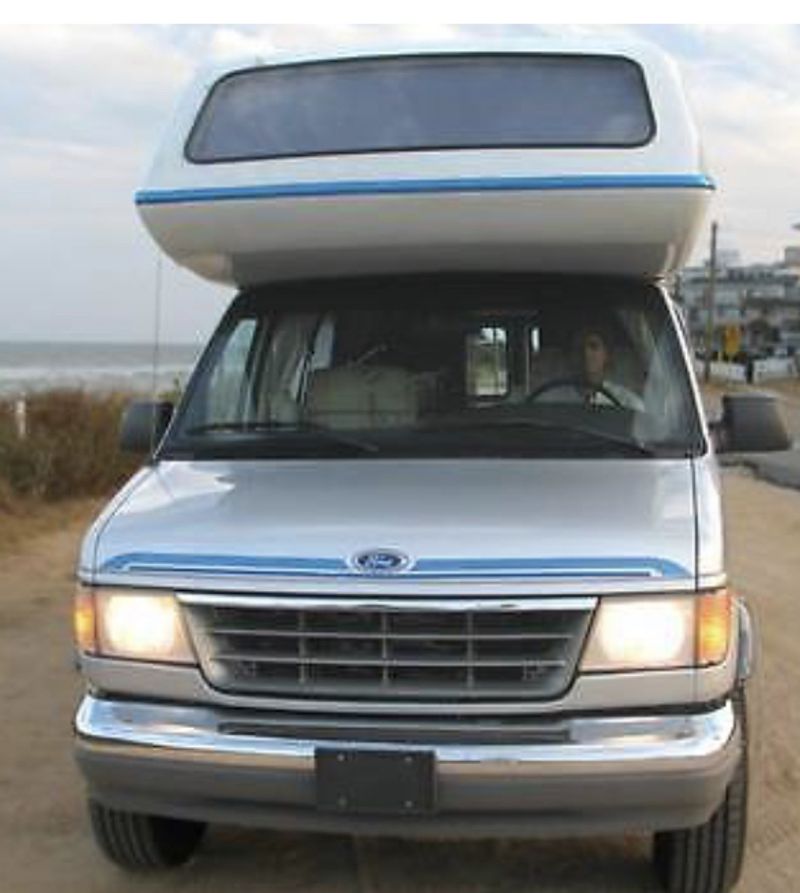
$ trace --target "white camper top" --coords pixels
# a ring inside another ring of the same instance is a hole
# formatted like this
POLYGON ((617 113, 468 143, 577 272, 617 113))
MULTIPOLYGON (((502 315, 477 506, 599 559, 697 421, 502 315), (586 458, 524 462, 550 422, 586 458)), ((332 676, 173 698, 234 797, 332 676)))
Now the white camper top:
POLYGON ((479 42, 430 47, 353 49, 256 57, 202 71, 185 92, 136 201, 145 225, 168 256, 208 279, 244 286, 297 277, 414 271, 471 269, 622 274, 656 279, 678 269, 690 252, 713 188, 675 66, 660 51, 646 45, 612 47, 585 42, 479 42))

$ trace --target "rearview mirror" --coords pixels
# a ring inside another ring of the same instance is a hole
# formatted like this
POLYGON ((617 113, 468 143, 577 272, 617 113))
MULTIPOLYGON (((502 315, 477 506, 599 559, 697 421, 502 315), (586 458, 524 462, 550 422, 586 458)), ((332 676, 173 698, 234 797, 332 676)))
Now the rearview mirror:
POLYGON ((173 411, 173 404, 165 401, 152 402, 148 401, 137 401, 128 405, 122 418, 119 440, 120 448, 124 451, 142 453, 151 453, 160 442, 170 422, 173 411))
POLYGON ((721 420, 712 426, 718 452, 761 452, 786 450, 791 448, 792 443, 780 413, 776 398, 768 394, 756 393, 725 394, 722 399, 723 411, 721 420))

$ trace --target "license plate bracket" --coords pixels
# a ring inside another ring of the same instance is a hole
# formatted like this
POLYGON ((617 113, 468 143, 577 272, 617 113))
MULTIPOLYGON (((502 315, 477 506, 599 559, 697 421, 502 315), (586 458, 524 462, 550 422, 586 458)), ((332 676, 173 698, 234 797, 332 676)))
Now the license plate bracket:
POLYGON ((435 806, 435 758, 433 752, 319 747, 315 751, 316 797, 318 809, 325 811, 341 813, 387 815, 416 815, 433 813, 435 806))

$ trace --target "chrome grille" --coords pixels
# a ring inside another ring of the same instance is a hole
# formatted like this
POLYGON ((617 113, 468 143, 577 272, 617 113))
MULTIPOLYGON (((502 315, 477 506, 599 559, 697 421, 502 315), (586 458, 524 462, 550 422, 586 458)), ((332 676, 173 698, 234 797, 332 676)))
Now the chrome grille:
POLYGON ((389 603, 359 603, 357 599, 314 600, 286 597, 182 597, 204 674, 212 685, 224 691, 247 694, 338 699, 387 700, 398 699, 458 701, 555 698, 564 692, 571 682, 591 616, 594 599, 529 599, 512 603, 408 600, 396 599, 389 603))

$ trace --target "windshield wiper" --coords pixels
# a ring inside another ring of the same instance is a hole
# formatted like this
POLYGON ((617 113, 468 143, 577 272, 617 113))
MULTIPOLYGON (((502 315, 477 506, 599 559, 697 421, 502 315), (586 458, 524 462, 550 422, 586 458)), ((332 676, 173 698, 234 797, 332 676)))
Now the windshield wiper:
POLYGON ((654 448, 635 438, 580 425, 551 423, 541 422, 537 420, 525 420, 522 424, 562 431, 572 434, 594 438, 599 441, 621 447, 647 457, 653 457, 657 454, 654 448))
POLYGON ((590 427, 538 419, 516 418, 504 418, 488 422, 468 421, 448 423, 446 427, 460 428, 478 428, 489 431, 493 428, 530 428, 562 432, 582 436, 589 437, 601 442, 624 448, 643 456, 654 457, 658 455, 658 450, 656 446, 651 446, 636 439, 590 427))
POLYGON ((189 429, 184 433, 190 436, 212 432, 228 432, 232 433, 255 434, 277 432, 312 434, 330 442, 355 448, 362 452, 369 453, 380 453, 380 447, 372 442, 340 433, 332 429, 306 422, 298 423, 266 422, 218 422, 196 426, 189 429))

